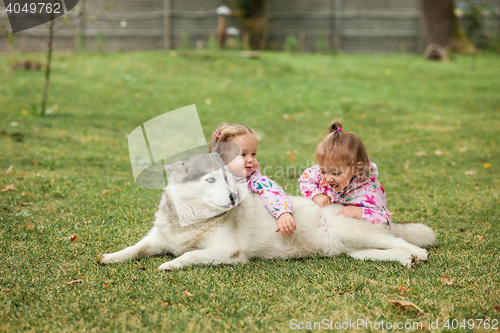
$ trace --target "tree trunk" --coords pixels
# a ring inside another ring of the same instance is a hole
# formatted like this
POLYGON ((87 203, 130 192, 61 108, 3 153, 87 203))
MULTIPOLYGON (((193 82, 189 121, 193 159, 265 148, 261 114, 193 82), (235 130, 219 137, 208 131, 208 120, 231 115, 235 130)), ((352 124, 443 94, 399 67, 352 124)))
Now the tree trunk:
POLYGON ((421 0, 422 11, 423 15, 426 36, 428 44, 437 44, 444 47, 452 46, 453 40, 453 19, 454 15, 453 10, 453 0, 421 0))
POLYGON ((460 26, 458 19, 454 13, 454 0, 421 0, 421 8, 423 16, 427 44, 436 44, 448 50, 467 53, 475 53, 475 48, 467 39, 460 26))
POLYGON ((48 49, 47 58, 47 63, 45 75, 45 82, 42 101, 41 108, 41 112, 42 116, 45 112, 46 110, 47 99, 50 80, 51 62, 53 47, 54 24, 55 22, 53 17, 51 21, 50 20, 49 33, 48 49))

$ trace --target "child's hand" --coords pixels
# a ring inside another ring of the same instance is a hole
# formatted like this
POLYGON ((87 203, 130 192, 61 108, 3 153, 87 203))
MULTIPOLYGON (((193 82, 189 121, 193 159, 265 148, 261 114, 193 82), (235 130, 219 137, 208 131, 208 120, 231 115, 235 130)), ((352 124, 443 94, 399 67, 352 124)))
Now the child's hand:
POLYGON ((330 197, 324 194, 318 194, 314 196, 312 200, 317 203, 320 207, 324 207, 332 203, 330 197))
POLYGON ((279 216, 279 217, 277 221, 277 225, 276 232, 281 232, 283 236, 288 235, 290 235, 289 236, 293 234, 296 227, 295 221, 290 213, 284 213, 279 216))
POLYGON ((353 206, 345 206, 340 213, 337 214, 343 216, 347 217, 354 218, 359 220, 362 216, 362 209, 361 207, 353 206))

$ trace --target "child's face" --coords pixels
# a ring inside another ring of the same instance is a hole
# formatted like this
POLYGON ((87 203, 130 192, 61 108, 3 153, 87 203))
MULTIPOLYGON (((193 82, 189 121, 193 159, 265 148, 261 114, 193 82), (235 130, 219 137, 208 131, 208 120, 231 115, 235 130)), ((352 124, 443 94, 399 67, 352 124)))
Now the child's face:
POLYGON ((240 155, 228 165, 229 170, 235 174, 240 172, 242 164, 245 171, 245 176, 248 177, 257 169, 257 160, 256 156, 257 146, 257 140, 254 136, 250 135, 239 135, 228 141, 235 144, 240 147, 240 155), (232 170, 239 170, 235 173, 232 170))
POLYGON ((350 182, 353 176, 357 174, 357 171, 355 171, 353 166, 350 166, 346 164, 333 164, 329 162, 323 162, 319 164, 321 178, 333 191, 338 192, 342 192, 350 182))

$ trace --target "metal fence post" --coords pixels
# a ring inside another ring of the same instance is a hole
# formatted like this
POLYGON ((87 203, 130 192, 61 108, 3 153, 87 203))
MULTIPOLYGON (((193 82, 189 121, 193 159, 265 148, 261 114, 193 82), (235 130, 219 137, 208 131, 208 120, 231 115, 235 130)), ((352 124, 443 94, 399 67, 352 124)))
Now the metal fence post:
POLYGON ((334 42, 335 46, 334 47, 336 52, 340 51, 341 47, 341 43, 342 29, 342 24, 341 20, 342 16, 342 0, 335 0, 335 29, 334 42))
POLYGON ((171 49, 173 48, 172 33, 172 10, 171 1, 173 0, 164 0, 163 3, 164 19, 163 40, 163 45, 164 49, 171 49))

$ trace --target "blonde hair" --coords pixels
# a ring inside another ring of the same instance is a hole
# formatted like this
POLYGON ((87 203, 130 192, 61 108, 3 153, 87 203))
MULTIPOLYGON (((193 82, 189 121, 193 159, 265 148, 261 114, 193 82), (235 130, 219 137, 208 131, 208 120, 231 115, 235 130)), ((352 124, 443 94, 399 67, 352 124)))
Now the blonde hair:
POLYGON ((241 135, 251 135, 257 140, 261 140, 261 135, 250 128, 246 126, 238 124, 228 123, 223 123, 216 128, 210 139, 209 146, 209 152, 217 152, 225 162, 228 152, 228 145, 221 145, 218 143, 229 142, 234 138, 241 135))
POLYGON ((362 179, 363 179, 369 176, 371 170, 370 165, 370 160, 365 147, 359 137, 355 134, 351 132, 344 132, 342 126, 342 120, 336 119, 330 123, 327 129, 325 137, 320 142, 317 147, 315 156, 317 161, 321 164, 324 162, 328 162, 332 164, 344 164, 355 167, 358 175, 362 179), (362 165, 358 166, 356 165, 360 162, 362 165))

